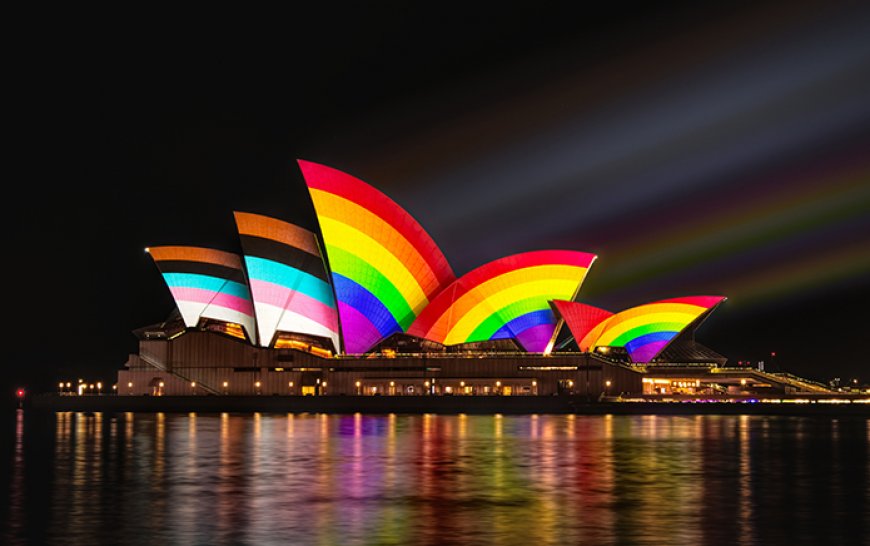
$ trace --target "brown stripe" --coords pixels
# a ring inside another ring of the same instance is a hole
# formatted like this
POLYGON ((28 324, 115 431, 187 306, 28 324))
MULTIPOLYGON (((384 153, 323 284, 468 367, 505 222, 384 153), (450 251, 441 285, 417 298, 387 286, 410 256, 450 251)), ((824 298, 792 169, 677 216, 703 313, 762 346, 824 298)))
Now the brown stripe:
POLYGON ((240 256, 232 253, 206 248, 186 246, 160 246, 158 247, 149 247, 148 252, 155 261, 189 261, 216 264, 235 269, 242 269, 240 256))
POLYGON ((295 225, 269 217, 257 214, 238 212, 234 212, 238 229, 240 235, 248 235, 273 240, 304 251, 320 258, 320 253, 314 233, 295 225))

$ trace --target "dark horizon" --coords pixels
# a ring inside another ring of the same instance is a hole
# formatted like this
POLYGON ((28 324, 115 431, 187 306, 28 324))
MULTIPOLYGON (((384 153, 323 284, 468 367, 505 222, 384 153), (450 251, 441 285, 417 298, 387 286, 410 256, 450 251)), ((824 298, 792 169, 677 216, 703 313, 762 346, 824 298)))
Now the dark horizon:
POLYGON ((459 274, 500 256, 533 249, 562 248, 598 253, 578 299, 615 311, 661 298, 717 293, 730 298, 698 330, 698 340, 729 358, 730 363, 776 359, 776 366, 808 378, 870 381, 864 338, 870 301, 870 60, 870 7, 808 3, 758 3, 734 8, 672 4, 625 13, 625 8, 594 8, 581 18, 559 17, 547 11, 467 10, 459 14, 406 6, 298 12, 284 31, 265 29, 254 43, 232 29, 199 34, 189 27, 113 28, 46 23, 13 62, 17 174, 8 192, 12 320, 4 386, 51 389, 59 379, 111 378, 137 346, 132 330, 167 318, 175 304, 144 247, 167 244, 189 244, 239 252, 232 211, 260 212, 316 229, 316 222, 296 158, 319 162, 350 173, 383 191, 422 223, 459 274))

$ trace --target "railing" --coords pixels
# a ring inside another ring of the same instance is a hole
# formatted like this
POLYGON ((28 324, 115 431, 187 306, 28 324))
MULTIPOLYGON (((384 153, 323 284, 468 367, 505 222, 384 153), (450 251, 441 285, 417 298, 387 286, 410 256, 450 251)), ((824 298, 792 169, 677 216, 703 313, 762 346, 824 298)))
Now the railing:
MULTIPOLYGON (((160 362, 150 355, 140 353, 140 358, 147 363, 161 370, 172 374, 189 383, 194 382, 191 378, 175 371, 171 371, 161 362, 160 362)), ((221 394, 218 390, 211 387, 198 381, 197 380, 196 385, 207 392, 217 395, 221 394)))
POLYGON ((830 388, 822 383, 800 377, 790 373, 784 372, 766 372, 752 368, 727 368, 723 367, 712 370, 713 373, 730 373, 741 372, 750 375, 758 376, 767 380, 781 383, 796 387, 804 391, 832 393, 830 388))

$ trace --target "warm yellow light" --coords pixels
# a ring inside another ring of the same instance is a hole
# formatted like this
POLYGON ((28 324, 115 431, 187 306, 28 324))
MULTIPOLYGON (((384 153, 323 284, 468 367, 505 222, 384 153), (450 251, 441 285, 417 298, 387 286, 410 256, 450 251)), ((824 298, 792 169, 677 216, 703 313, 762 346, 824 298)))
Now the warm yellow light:
POLYGON ((496 381, 496 387, 500 387, 501 385, 501 381, 496 381))
POLYGON ((92 384, 90 384, 89 387, 89 389, 94 389, 94 385, 92 384))
POLYGON ((359 388, 361 386, 361 382, 360 381, 356 381, 355 386, 359 388))
POLYGON ((260 380, 255 382, 255 387, 258 388, 260 388, 261 384, 260 380))
POLYGON ((71 387, 71 383, 69 382, 67 382, 66 385, 67 388, 70 388, 71 387))
POLYGON ((746 379, 741 379, 740 383, 741 383, 742 386, 745 386, 747 382, 746 383, 746 379))
POLYGON ((461 381, 460 384, 461 387, 465 387, 465 382, 463 381, 461 381))
POLYGON ((64 383, 62 382, 59 383, 59 388, 63 389, 62 388, 64 387, 64 383))
POLYGON ((605 383, 606 386, 609 387, 610 387, 612 383, 611 384, 611 380, 607 380, 605 383))
POLYGON ((395 382, 394 381, 390 381, 390 386, 393 387, 395 386, 395 382))
POLYGON ((290 381, 288 386, 291 387, 295 386, 294 385, 293 381, 290 381))
POLYGON ((191 387, 194 388, 196 387, 196 382, 191 382, 191 387))
POLYGON ((129 387, 127 388, 132 388, 133 384, 132 382, 128 382, 127 386, 129 387))
POLYGON ((226 381, 224 381, 222 385, 223 385, 224 389, 225 388, 228 386, 228 382, 226 381))
POLYGON ((100 389, 102 388, 102 383, 100 382, 97 383, 97 388, 100 389))
POLYGON ((429 387, 430 386, 430 382, 429 381, 425 381, 424 384, 425 387, 429 387))
POLYGON ((572 387, 573 386, 573 382, 574 381, 570 380, 569 379, 567 383, 569 387, 572 387))
POLYGON ((320 384, 325 388, 327 386, 327 382, 325 381, 324 381, 320 384))
POLYGON ((159 387, 162 388, 166 385, 164 383, 162 380, 159 384, 159 387))

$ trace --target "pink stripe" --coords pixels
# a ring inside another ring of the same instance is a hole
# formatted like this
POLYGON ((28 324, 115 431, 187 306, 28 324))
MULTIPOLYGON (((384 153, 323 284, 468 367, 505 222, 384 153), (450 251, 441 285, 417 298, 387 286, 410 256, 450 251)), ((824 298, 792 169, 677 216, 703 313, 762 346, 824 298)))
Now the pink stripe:
POLYGON ((170 291, 176 301, 189 301, 218 306, 230 309, 237 312, 253 317, 254 315, 251 301, 235 296, 223 293, 216 293, 212 291, 189 287, 170 287, 170 291))
POLYGON ((307 295, 289 288, 265 281, 250 279, 250 287, 255 303, 267 304, 294 312, 306 317, 320 324, 334 332, 338 331, 337 313, 335 309, 307 295))

